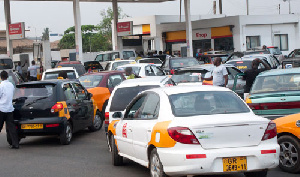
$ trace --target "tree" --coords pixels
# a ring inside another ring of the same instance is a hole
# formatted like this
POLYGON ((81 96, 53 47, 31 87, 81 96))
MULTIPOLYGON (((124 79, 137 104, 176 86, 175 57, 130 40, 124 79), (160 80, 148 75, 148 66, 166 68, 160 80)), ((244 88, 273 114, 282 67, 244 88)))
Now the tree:
POLYGON ((44 28, 44 32, 42 34, 42 40, 44 41, 49 40, 49 28, 47 27, 48 28, 44 28))

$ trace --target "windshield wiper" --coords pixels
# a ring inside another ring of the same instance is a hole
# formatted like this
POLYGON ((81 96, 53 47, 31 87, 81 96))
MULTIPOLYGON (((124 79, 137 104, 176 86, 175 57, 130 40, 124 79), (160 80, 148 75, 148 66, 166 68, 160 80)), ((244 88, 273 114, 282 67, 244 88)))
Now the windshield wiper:
POLYGON ((24 101, 28 98, 26 97, 18 97, 20 98, 16 98, 12 100, 13 102, 22 101, 20 100, 24 101))
POLYGON ((40 100, 45 99, 50 97, 42 97, 37 99, 36 99, 31 102, 25 105, 28 106, 32 104, 35 103, 40 100))

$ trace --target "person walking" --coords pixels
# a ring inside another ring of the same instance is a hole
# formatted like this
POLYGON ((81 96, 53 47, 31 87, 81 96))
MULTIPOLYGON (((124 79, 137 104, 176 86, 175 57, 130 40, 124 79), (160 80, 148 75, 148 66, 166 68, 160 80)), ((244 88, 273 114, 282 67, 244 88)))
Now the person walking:
POLYGON ((10 148, 14 149, 18 149, 19 147, 19 143, 17 131, 14 122, 13 114, 14 108, 12 104, 13 97, 14 91, 14 85, 10 82, 7 80, 8 76, 8 74, 6 71, 2 71, 0 75, 2 81, 0 85, 0 131, 2 130, 4 123, 5 122, 6 122, 6 126, 7 140, 10 145, 10 148))
POLYGON ((246 82, 246 84, 244 88, 244 100, 248 96, 254 81, 259 73, 264 72, 262 71, 270 70, 271 68, 269 65, 258 58, 257 58, 252 61, 252 68, 245 71, 244 73, 243 80, 247 81, 246 82), (264 67, 265 68, 259 69, 258 68, 261 63, 264 67))
POLYGON ((32 61, 32 66, 31 66, 28 68, 29 78, 30 81, 37 81, 37 69, 41 68, 40 67, 35 65, 35 61, 32 61))
POLYGON ((210 81, 212 80, 213 81, 213 85, 216 86, 226 87, 228 83, 228 73, 225 66, 222 65, 222 59, 220 57, 216 57, 214 61, 214 66, 215 66, 212 72, 212 74, 210 78, 205 78, 205 80, 210 81))
POLYGON ((19 61, 17 66, 16 69, 19 74, 22 75, 23 72, 22 71, 21 62, 19 61))

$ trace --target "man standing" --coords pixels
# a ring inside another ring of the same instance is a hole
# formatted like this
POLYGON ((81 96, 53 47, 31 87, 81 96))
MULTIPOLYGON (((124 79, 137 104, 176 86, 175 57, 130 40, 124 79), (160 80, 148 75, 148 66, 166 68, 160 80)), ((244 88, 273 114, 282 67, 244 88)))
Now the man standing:
POLYGON ((18 149, 19 147, 19 143, 17 131, 14 122, 13 114, 14 108, 12 104, 12 102, 14 91, 14 87, 12 83, 7 80, 8 76, 8 74, 6 71, 2 71, 0 75, 1 75, 1 79, 2 81, 0 85, 0 131, 1 131, 3 127, 4 121, 6 122, 6 126, 7 140, 10 144, 10 148, 14 149, 18 149))
POLYGON ((37 69, 39 69, 39 67, 35 65, 35 61, 33 59, 32 64, 32 66, 28 68, 28 71, 30 75, 29 76, 29 80, 32 81, 37 81, 37 69))
POLYGON ((212 76, 210 78, 206 78, 204 79, 208 81, 213 80, 213 85, 216 86, 226 87, 228 83, 228 73, 226 69, 221 63, 222 63, 222 59, 220 57, 216 57, 214 61, 214 64, 215 66, 212 72, 212 76))

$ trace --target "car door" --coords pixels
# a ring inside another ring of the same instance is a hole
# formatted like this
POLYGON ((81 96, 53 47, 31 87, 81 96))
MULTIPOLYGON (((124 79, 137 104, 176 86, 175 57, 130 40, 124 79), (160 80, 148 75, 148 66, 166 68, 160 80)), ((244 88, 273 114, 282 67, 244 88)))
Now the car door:
POLYGON ((144 103, 146 96, 147 95, 140 95, 140 96, 133 100, 128 107, 125 112, 124 117, 117 125, 116 130, 116 134, 115 138, 117 141, 118 149, 121 154, 124 154, 133 158, 135 154, 133 148, 133 131, 132 126, 137 124, 135 122, 141 117, 141 113, 144 103))
POLYGON ((143 108, 142 110, 139 118, 131 124, 133 136, 133 143, 134 157, 145 162, 148 162, 148 158, 147 153, 148 143, 149 143, 151 139, 151 135, 153 128, 158 121, 159 112, 160 106, 160 99, 158 94, 149 92, 151 93, 148 93, 144 102, 143 108))

